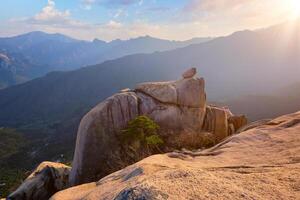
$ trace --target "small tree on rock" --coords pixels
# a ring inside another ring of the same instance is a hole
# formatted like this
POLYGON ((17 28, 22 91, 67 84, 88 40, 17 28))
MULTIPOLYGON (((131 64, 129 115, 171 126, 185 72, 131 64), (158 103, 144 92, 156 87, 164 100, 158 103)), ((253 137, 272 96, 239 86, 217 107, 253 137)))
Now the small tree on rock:
POLYGON ((160 151, 159 146, 163 144, 163 140, 158 134, 159 127, 153 120, 146 116, 139 116, 129 122, 127 127, 123 130, 122 131, 123 140, 128 143, 135 144, 135 145, 137 149, 141 147, 142 148, 146 147, 146 148, 149 154, 152 148, 155 148, 160 151))

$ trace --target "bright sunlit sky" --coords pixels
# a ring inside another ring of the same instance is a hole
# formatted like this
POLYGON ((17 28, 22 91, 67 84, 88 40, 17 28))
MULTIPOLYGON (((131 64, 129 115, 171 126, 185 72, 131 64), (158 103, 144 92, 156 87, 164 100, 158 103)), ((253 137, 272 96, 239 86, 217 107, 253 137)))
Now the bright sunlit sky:
POLYGON ((81 39, 91 40, 95 38, 109 41, 117 38, 124 39, 147 35, 161 38, 179 40, 189 39, 194 37, 227 35, 235 31, 246 29, 255 29, 269 26, 298 16, 300 12, 300 0, 1 0, 0 15, 0 37, 5 37, 38 30, 52 33, 57 32, 81 39))

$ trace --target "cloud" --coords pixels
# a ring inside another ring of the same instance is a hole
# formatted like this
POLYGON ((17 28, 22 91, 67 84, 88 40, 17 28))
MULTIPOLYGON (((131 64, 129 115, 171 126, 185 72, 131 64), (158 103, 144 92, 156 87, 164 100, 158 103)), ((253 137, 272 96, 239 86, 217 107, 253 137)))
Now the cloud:
POLYGON ((42 10, 38 13, 32 17, 12 19, 11 18, 10 22, 21 23, 31 24, 34 25, 43 25, 47 26, 51 25, 51 26, 72 27, 84 27, 88 25, 80 21, 72 19, 71 16, 71 12, 68 10, 61 11, 56 8, 54 0, 48 0, 48 2, 46 6, 42 8, 42 10))
POLYGON ((286 3, 281 0, 211 0, 188 0, 181 12, 177 17, 178 20, 184 22, 194 22, 198 24, 205 24, 209 29, 214 30, 217 35, 222 32, 224 33, 228 33, 243 29, 255 29, 268 26, 286 20, 288 15, 287 10, 283 8, 286 3))
POLYGON ((106 27, 110 28, 117 29, 122 27, 122 24, 113 20, 110 20, 106 25, 106 27))
MULTIPOLYGON (((193 15, 197 17, 201 16, 203 17, 211 17, 213 16, 222 18, 239 17, 246 17, 251 15, 253 17, 263 17, 272 15, 273 16, 278 15, 282 15, 284 10, 282 7, 284 4, 282 0, 263 0, 265 1, 259 0, 188 0, 187 4, 184 6, 183 11, 185 15, 193 15)), ((240 18, 236 18, 237 20, 240 18)))
POLYGON ((93 5, 98 5, 111 8, 121 7, 128 6, 136 4, 141 5, 143 4, 143 0, 82 0, 83 5, 84 5, 83 7, 88 10, 92 8, 93 5))
POLYGON ((48 5, 43 8, 42 11, 34 16, 33 19, 37 21, 47 21, 56 20, 65 19, 70 16, 70 10, 60 11, 55 8, 55 2, 52 0, 48 0, 48 5))
POLYGON ((36 15, 31 18, 28 18, 27 21, 31 23, 38 24, 64 24, 70 20, 69 18, 71 14, 69 10, 61 11, 60 11, 55 8, 55 2, 52 0, 48 0, 48 4, 43 8, 41 12, 37 13, 36 15))
MULTIPOLYGON (((68 10, 61 10, 57 9, 55 5, 55 1, 49 0, 46 6, 42 8, 40 12, 31 17, 26 17, 14 19, 10 19, 4 23, 0 23, 0 35, 15 35, 37 30, 51 33, 55 33, 57 32, 75 37, 76 38, 93 40, 91 39, 97 38, 105 40, 112 40, 117 38, 124 39, 135 37, 152 33, 154 34, 157 29, 158 31, 158 26, 152 25, 142 22, 134 22, 126 24, 121 23, 117 18, 126 14, 123 9, 118 9, 112 17, 112 19, 106 22, 102 23, 93 24, 73 19, 71 14, 73 14, 68 10)), ((124 3, 128 4, 133 1, 121 1, 124 3)), ((88 0, 92 3, 94 0, 88 0)))
MULTIPOLYGON (((284 1, 280 0, 185 0, 186 4, 181 7, 171 8, 165 7, 159 4, 146 4, 140 7, 141 0, 83 0, 82 3, 86 3, 86 6, 101 5, 108 9, 108 18, 101 22, 96 24, 74 19, 70 10, 61 10, 56 7, 54 0, 49 0, 43 9, 32 17, 19 18, 8 21, 1 21, 0 26, 0 36, 14 35, 26 32, 37 30, 53 33, 57 32, 75 37, 81 39, 87 39, 91 40, 97 38, 110 41, 117 38, 126 39, 146 35, 150 35, 154 37, 179 40, 189 39, 193 37, 226 35, 238 30, 259 28, 274 24, 286 19, 287 14, 285 9, 283 9, 284 1), (134 5, 134 9, 128 8, 129 5, 134 5)), ((152 0, 151 2, 159 2, 156 0, 152 0)))
POLYGON ((122 9, 117 9, 115 13, 113 14, 113 18, 118 18, 122 16, 127 16, 128 15, 127 12, 126 12, 122 9))
POLYGON ((184 9, 187 11, 192 11, 190 12, 199 11, 210 12, 218 10, 231 9, 235 9, 246 4, 253 2, 257 0, 189 0, 187 4, 185 5, 184 9))

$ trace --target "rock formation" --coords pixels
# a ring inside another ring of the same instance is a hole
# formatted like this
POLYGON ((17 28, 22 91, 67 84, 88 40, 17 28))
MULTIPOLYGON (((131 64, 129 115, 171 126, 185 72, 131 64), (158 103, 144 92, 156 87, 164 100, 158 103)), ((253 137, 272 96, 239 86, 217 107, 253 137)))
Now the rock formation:
POLYGON ((207 106, 206 109, 206 113, 202 129, 211 133, 214 133, 215 136, 217 141, 220 141, 230 135, 233 134, 239 130, 239 129, 247 124, 247 118, 244 116, 235 116, 230 112, 228 108, 221 108, 214 106, 207 106))
POLYGON ((83 185, 78 186, 59 192, 50 199, 55 200, 112 199, 118 200, 123 199, 197 199, 201 200, 226 199, 236 200, 243 199, 254 199, 258 200, 275 199, 295 200, 300 198, 300 112, 284 116, 273 120, 253 125, 251 129, 236 135, 230 137, 210 149, 196 152, 184 151, 152 156, 105 177, 98 181, 83 185))
POLYGON ((36 200, 47 199, 57 192, 66 188, 68 184, 69 175, 71 168, 65 165, 58 163, 46 162, 42 162, 34 171, 24 182, 20 187, 7 198, 9 200, 36 200))
POLYGON ((232 114, 225 108, 219 108, 207 106, 206 102, 205 85, 203 78, 195 78, 196 70, 193 68, 183 74, 184 79, 176 81, 164 82, 144 83, 137 85, 134 90, 126 89, 116 94, 99 104, 83 117, 78 130, 76 146, 72 170, 70 176, 70 182, 72 186, 97 180, 112 172, 116 171, 132 163, 137 161, 137 159, 131 159, 127 152, 122 149, 122 142, 120 139, 120 133, 127 125, 129 121, 141 115, 146 115, 156 122, 160 127, 159 133, 164 139, 166 147, 170 150, 187 146, 191 146, 200 148, 202 143, 194 138, 201 137, 205 132, 210 132, 216 141, 220 141, 237 130, 245 122, 238 117, 233 118, 232 114), (185 135, 192 135, 191 139, 187 140, 185 135))
POLYGON ((184 79, 189 78, 191 78, 195 76, 197 72, 196 69, 197 68, 191 68, 189 69, 182 74, 182 76, 184 79))

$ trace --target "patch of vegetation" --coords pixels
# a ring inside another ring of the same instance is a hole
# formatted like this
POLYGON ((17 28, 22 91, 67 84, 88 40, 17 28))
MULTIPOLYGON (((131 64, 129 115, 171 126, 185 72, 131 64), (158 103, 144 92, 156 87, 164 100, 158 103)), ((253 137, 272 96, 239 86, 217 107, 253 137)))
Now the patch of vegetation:
POLYGON ((0 165, 1 165, 0 170, 0 197, 4 198, 5 197, 15 189, 16 189, 19 184, 25 179, 25 171, 21 169, 17 169, 6 166, 5 165, 7 164, 4 160, 8 158, 13 155, 23 151, 23 148, 27 145, 27 141, 24 137, 22 133, 18 132, 14 129, 4 128, 0 128, 0 162, 1 160, 0 165))
POLYGON ((215 135, 211 133, 205 132, 199 132, 201 133, 195 132, 184 132, 182 133, 172 141, 175 148, 180 149, 184 148, 189 150, 202 149, 209 148, 217 144, 217 140, 215 135))
POLYGON ((130 145, 137 151, 138 150, 142 150, 140 151, 146 150, 150 155, 151 151, 156 150, 160 151, 160 146, 164 144, 163 140, 158 134, 159 127, 153 120, 146 116, 139 116, 129 122, 127 128, 123 130, 122 131, 122 140, 126 143, 130 145))
POLYGON ((16 130, 7 128, 0 128, 0 197, 4 197, 6 196, 17 188, 29 173, 32 170, 40 163, 46 160, 71 164, 73 153, 73 145, 75 142, 75 136, 69 136, 66 134, 57 134, 49 135, 40 130, 29 129, 31 130, 20 129, 16 130))
POLYGON ((20 132, 19 134, 16 130, 12 129, 4 128, 0 128, 0 159, 7 157, 17 152, 23 147, 26 145, 26 140, 20 132))
POLYGON ((146 141, 147 145, 152 146, 162 145, 164 143, 160 136, 156 135, 152 135, 148 137, 146 137, 146 141))
POLYGON ((4 198, 6 197, 18 187, 23 181, 26 177, 27 176, 25 172, 25 171, 18 169, 12 169, 4 168, 0 168, 0 198, 4 198))

